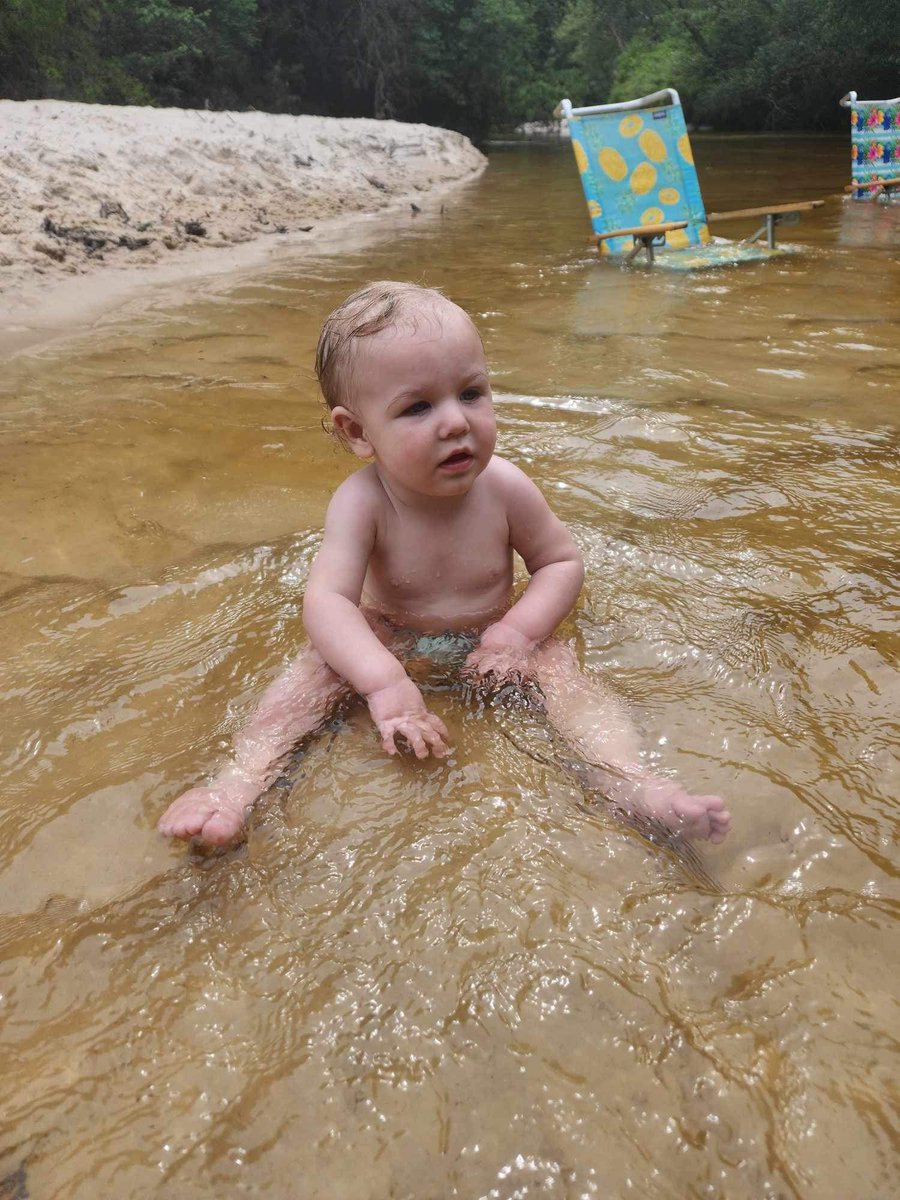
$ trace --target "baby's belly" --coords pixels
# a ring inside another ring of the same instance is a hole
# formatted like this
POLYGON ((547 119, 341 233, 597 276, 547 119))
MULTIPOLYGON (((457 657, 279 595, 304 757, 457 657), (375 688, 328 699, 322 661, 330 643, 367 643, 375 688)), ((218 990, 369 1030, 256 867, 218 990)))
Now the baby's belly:
POLYGON ((376 612, 396 626, 423 633, 436 634, 447 632, 478 632, 501 617, 509 607, 512 596, 512 578, 480 590, 476 595, 451 591, 438 594, 407 591, 379 586, 378 581, 367 579, 361 599, 362 607, 376 612))

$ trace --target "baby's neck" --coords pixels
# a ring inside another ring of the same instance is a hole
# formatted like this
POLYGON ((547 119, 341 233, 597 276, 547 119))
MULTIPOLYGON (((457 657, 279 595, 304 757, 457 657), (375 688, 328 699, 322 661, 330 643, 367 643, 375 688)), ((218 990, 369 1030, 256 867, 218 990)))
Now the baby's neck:
POLYGON ((398 485, 383 473, 376 463, 374 468, 384 492, 394 509, 399 512, 406 511, 429 516, 437 521, 453 517, 467 505, 472 490, 471 486, 461 494, 441 496, 415 492, 398 485))

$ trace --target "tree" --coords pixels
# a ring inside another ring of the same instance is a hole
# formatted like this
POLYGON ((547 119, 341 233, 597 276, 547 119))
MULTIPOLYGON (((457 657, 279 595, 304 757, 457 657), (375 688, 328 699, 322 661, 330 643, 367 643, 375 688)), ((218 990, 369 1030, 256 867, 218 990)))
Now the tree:
POLYGON ((692 119, 721 128, 778 129, 841 126, 844 120, 836 99, 852 87, 873 98, 896 93, 900 76, 900 40, 885 33, 892 26, 879 0, 743 0, 235 0, 0 0, 0 72, 7 97, 22 98, 45 96, 103 102, 254 107, 278 111, 392 117, 450 126, 478 137, 522 119, 545 118, 564 94, 577 103, 598 103, 676 86, 692 119))

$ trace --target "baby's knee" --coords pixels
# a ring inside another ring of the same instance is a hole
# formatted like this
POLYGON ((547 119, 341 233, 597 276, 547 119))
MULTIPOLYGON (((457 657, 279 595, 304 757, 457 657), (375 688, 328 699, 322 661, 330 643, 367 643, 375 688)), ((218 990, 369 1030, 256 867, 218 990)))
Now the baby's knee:
POLYGON ((580 673, 578 661, 570 645, 555 637, 551 637, 541 644, 535 651, 535 657, 537 669, 540 674, 546 673, 559 677, 569 677, 580 673))

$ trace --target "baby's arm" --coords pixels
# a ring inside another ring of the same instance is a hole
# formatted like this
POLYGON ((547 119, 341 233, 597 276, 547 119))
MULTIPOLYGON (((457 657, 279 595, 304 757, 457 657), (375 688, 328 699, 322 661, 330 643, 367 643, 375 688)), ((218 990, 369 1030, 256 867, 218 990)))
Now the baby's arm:
POLYGON ((522 596, 500 620, 485 630, 478 648, 469 659, 468 666, 481 675, 490 671, 498 675, 526 669, 528 657, 535 647, 549 637, 574 607, 584 578, 582 557, 568 529, 555 515, 538 487, 518 468, 502 459, 494 459, 498 473, 498 486, 506 506, 511 544, 523 559, 531 578, 522 596))
POLYGON ((433 753, 440 758, 448 751, 444 724, 427 710, 421 693, 396 657, 379 641, 359 607, 368 562, 376 537, 376 503, 365 471, 348 479, 335 494, 327 511, 324 540, 311 570, 304 600, 304 622, 312 643, 331 669, 365 698, 387 754, 397 753, 396 735, 403 735, 419 759, 433 753))

